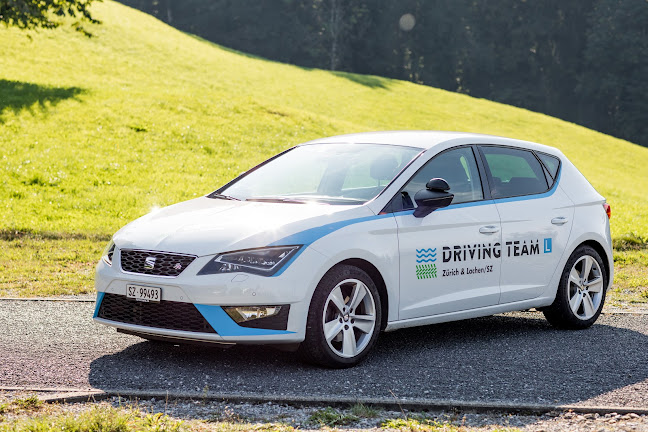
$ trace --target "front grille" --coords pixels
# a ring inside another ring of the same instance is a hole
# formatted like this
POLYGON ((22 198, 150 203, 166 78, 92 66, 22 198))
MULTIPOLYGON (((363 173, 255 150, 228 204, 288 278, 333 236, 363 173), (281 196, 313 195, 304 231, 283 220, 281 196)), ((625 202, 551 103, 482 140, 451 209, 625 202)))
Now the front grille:
POLYGON ((123 249, 121 252, 121 267, 123 271, 134 273, 159 276, 177 277, 197 256, 158 252, 123 249))
POLYGON ((100 306, 97 317, 123 323, 165 329, 207 333, 216 333, 215 331, 193 304, 173 301, 162 301, 158 303, 142 302, 127 298, 126 296, 106 293, 100 306))

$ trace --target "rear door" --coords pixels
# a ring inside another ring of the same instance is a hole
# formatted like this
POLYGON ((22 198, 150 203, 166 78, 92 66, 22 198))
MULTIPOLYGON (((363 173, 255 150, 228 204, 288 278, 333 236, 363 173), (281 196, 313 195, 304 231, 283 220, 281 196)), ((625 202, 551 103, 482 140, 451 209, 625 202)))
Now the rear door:
POLYGON ((532 299, 539 296, 550 281, 555 271, 562 270, 556 268, 565 250, 571 230, 574 211, 573 204, 559 186, 559 159, 549 155, 518 148, 485 145, 479 147, 486 171, 493 199, 500 217, 502 230, 501 277, 500 281, 501 293, 500 303, 508 303, 532 299))

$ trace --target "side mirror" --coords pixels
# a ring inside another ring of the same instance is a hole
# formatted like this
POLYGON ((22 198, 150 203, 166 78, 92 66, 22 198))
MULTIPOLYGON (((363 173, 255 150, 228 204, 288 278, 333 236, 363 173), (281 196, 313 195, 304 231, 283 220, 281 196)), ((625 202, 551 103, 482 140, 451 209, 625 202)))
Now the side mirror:
POLYGON ((442 192, 446 192, 451 189, 450 188, 450 187, 446 180, 442 178, 432 178, 426 185, 426 189, 428 190, 442 192))
POLYGON ((432 178, 426 185, 426 189, 420 190, 415 194, 414 199, 418 207, 414 210, 414 216, 418 218, 422 218, 428 215, 435 210, 440 208, 447 207, 452 201, 455 195, 448 192, 450 188, 449 184, 443 178, 432 178))

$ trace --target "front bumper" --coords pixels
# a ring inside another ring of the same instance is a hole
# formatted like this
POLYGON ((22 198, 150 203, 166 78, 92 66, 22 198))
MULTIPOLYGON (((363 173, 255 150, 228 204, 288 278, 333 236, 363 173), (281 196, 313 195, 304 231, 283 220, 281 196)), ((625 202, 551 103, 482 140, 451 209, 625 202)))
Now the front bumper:
POLYGON ((177 277, 173 278, 127 273, 121 270, 119 250, 113 256, 113 262, 111 266, 102 261, 97 266, 95 284, 98 292, 94 318, 96 322, 129 332, 193 341, 251 344, 289 344, 303 342, 305 335, 306 319, 312 293, 321 275, 311 269, 320 269, 323 260, 321 254, 308 248, 276 278, 240 273, 197 276, 198 271, 213 257, 199 257, 177 277), (222 309, 226 306, 265 306, 280 305, 289 309, 284 330, 278 330, 239 325, 222 309), (150 320, 120 318, 102 311, 102 305, 106 299, 123 302, 122 308, 133 314, 155 314, 172 318, 176 307, 180 313, 192 315, 192 320, 203 319, 207 325, 203 331, 192 325, 190 331, 177 324, 169 324, 161 318, 150 320), (162 302, 148 305, 125 297, 128 284, 162 288, 162 302), (310 269, 305 272, 298 269, 310 269), (151 305, 163 305, 157 308, 151 305))
MULTIPOLYGON (((97 322, 131 332, 198 341, 252 343, 279 343, 294 342, 295 331, 245 327, 238 324, 225 312, 221 306, 194 304, 186 302, 175 302, 163 300, 159 303, 139 302, 128 298, 124 295, 108 294, 100 292, 97 296, 97 301, 94 318, 97 322)), ((263 321, 271 318, 262 318, 256 321, 263 321)))

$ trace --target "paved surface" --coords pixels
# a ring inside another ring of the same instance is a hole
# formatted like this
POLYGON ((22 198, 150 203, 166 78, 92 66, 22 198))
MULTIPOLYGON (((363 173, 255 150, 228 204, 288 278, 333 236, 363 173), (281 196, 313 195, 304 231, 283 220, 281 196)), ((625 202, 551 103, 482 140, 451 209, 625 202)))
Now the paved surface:
POLYGON ((206 347, 158 345, 117 333, 112 329, 94 324, 91 319, 94 304, 69 302, 23 302, 0 300, 0 387, 59 387, 169 391, 174 392, 210 392, 286 396, 333 396, 367 398, 408 398, 520 404, 648 407, 648 315, 616 314, 603 315, 595 326, 585 331, 558 331, 551 328, 539 313, 519 313, 398 331, 382 335, 372 355, 358 367, 341 371, 321 369, 302 364, 292 354, 261 347, 235 347, 228 350, 206 347))

